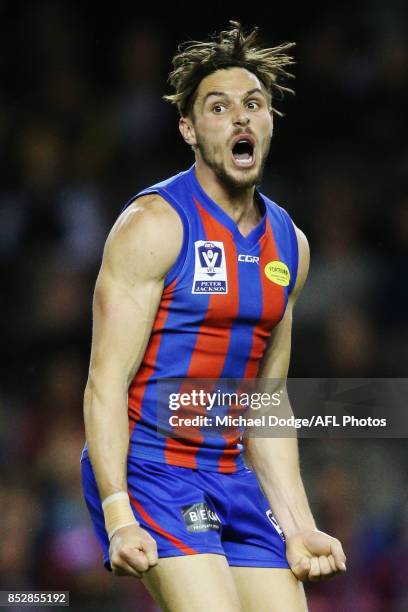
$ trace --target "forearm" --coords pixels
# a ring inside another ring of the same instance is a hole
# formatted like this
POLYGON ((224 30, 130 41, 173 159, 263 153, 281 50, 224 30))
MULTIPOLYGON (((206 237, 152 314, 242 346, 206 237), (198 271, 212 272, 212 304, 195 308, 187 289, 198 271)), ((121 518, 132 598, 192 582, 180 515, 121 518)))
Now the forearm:
POLYGON ((100 381, 94 380, 90 377, 85 390, 84 401, 84 411, 85 429, 89 455, 91 460, 100 495, 102 500, 114 493, 127 490, 127 456, 129 440, 129 428, 127 406, 127 389, 125 385, 107 385, 100 381))
POLYGON ((246 454, 251 465, 254 470, 268 500, 272 510, 286 537, 298 532, 316 528, 315 523, 308 502, 300 473, 297 442, 296 438, 254 438, 247 438, 246 447, 246 454))

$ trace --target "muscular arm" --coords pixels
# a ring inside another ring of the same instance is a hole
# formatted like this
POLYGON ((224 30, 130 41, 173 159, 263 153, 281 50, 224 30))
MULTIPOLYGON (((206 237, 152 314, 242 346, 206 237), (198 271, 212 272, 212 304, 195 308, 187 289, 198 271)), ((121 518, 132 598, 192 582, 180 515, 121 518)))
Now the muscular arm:
MULTIPOLYGON (((246 455, 256 473, 275 515, 285 534, 287 555, 291 567, 297 577, 302 580, 307 578, 314 580, 345 569, 344 562, 346 560, 339 541, 317 530, 307 499, 299 469, 297 438, 257 438, 253 437, 246 440, 246 455)), ((263 359, 258 376, 270 379, 286 380, 288 372, 290 356, 293 308, 306 280, 308 272, 310 255, 307 240, 302 232, 296 228, 299 250, 299 265, 297 281, 289 299, 285 314, 282 320, 272 333, 268 347, 263 359)))
POLYGON ((182 224, 177 214, 160 196, 153 195, 139 198, 119 217, 106 242, 102 263, 95 289, 93 309, 93 333, 89 375, 84 396, 84 415, 87 444, 100 495, 102 500, 115 493, 127 490, 126 474, 129 433, 127 401, 128 387, 143 358, 161 297, 165 275, 174 263, 180 250, 183 236, 182 224))

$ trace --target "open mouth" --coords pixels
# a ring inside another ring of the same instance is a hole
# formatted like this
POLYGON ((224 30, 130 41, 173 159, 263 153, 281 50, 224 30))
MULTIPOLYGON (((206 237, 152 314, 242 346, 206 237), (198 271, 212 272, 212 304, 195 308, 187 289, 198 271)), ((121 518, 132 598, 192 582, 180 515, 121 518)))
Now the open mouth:
POLYGON ((232 156, 234 161, 237 166, 247 168, 253 166, 255 161, 254 144, 247 138, 243 137, 237 141, 234 145, 232 149, 232 156))

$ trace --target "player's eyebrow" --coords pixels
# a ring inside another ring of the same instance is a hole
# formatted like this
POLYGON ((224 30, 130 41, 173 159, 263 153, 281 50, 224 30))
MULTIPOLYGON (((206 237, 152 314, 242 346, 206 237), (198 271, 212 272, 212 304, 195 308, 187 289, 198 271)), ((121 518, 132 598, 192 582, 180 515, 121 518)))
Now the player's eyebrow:
POLYGON ((246 92, 245 96, 243 97, 246 97, 255 93, 259 93, 263 95, 264 95, 264 93, 261 89, 257 87, 258 88, 254 88, 246 92))
POLYGON ((205 103, 209 97, 213 96, 222 97, 228 97, 226 93, 225 92, 215 91, 209 91, 204 98, 203 103, 205 103))
MULTIPOLYGON (((225 92, 217 91, 211 91, 206 94, 203 101, 203 105, 205 103, 209 97, 214 96, 226 98, 230 97, 225 92)), ((244 94, 243 98, 245 98, 255 93, 259 93, 263 95, 264 95, 263 91, 259 88, 257 87, 248 91, 244 94)))

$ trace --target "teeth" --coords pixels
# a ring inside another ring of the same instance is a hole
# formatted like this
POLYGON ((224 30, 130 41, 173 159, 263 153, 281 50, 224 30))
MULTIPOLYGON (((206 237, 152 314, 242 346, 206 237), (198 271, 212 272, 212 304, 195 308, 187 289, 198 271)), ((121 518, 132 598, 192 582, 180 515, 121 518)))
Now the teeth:
POLYGON ((246 159, 244 159, 234 158, 234 163, 239 166, 244 167, 251 166, 253 162, 253 157, 252 155, 246 159))

